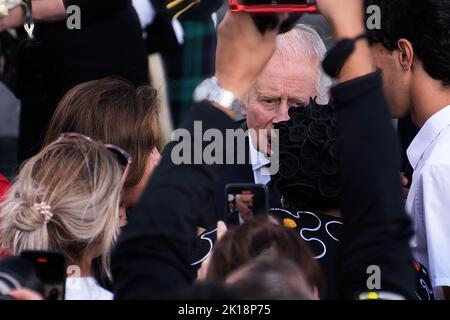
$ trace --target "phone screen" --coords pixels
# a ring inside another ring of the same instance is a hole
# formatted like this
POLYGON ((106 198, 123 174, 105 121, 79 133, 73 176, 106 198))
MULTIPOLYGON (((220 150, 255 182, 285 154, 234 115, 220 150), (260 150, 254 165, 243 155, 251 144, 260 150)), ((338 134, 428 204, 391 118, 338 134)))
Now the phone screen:
POLYGON ((226 186, 226 209, 227 225, 239 225, 252 220, 255 216, 268 214, 268 193, 266 185, 250 184, 230 184, 226 186))
POLYGON ((44 298, 47 300, 64 300, 65 296, 66 268, 66 260, 63 254, 55 252, 31 251, 25 251, 21 253, 21 257, 33 263, 38 277, 42 283, 44 288, 44 298))

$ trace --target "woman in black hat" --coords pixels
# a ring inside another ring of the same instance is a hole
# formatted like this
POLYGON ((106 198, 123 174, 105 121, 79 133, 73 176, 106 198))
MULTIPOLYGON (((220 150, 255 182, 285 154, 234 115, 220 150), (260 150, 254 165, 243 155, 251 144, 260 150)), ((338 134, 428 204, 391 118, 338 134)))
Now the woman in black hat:
POLYGON ((282 196, 282 204, 283 208, 271 210, 271 214, 281 219, 285 226, 296 229, 300 235, 310 246, 316 258, 321 265, 326 279, 326 293, 321 293, 322 298, 332 295, 335 285, 334 266, 337 247, 342 231, 342 221, 339 206, 340 195, 339 178, 340 170, 337 155, 337 122, 335 108, 331 105, 318 105, 312 98, 309 105, 290 109, 290 120, 276 125, 280 135, 280 171, 273 177, 282 196))

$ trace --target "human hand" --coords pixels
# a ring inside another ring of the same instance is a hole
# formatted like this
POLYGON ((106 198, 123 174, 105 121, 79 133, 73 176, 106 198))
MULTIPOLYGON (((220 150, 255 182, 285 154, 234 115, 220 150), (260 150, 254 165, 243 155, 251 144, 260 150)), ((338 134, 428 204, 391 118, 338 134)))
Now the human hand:
POLYGON ((8 15, 0 15, 0 32, 2 32, 8 29, 12 28, 16 28, 22 26, 24 23, 24 11, 22 6, 18 6, 10 10, 8 15))
MULTIPOLYGON (((249 14, 244 12, 237 12, 233 13, 229 12, 219 26, 218 31, 218 40, 216 52, 216 77, 220 85, 225 89, 232 92, 237 99, 242 99, 245 94, 249 89, 256 78, 264 68, 270 59, 275 49, 275 40, 278 33, 278 29, 266 31, 264 35, 260 33, 249 14)), ((280 24, 288 15, 280 15, 280 24)))
POLYGON ((359 35, 365 32, 364 19, 364 5, 363 0, 317 0, 317 5, 321 13, 330 23, 338 40, 345 38, 351 38, 359 35))
POLYGON ((401 180, 402 187, 404 199, 405 203, 406 201, 406 200, 408 196, 410 188, 409 187, 410 184, 408 179, 402 172, 400 176, 401 180))
POLYGON ((17 300, 43 300, 43 297, 38 293, 29 289, 17 289, 9 292, 8 294, 17 300))
MULTIPOLYGON (((212 255, 212 251, 203 263, 197 273, 197 281, 206 280, 207 275, 212 255)), ((219 221, 217 224, 217 238, 216 242, 217 242, 225 235, 227 231, 227 227, 225 223, 223 221, 219 221)))

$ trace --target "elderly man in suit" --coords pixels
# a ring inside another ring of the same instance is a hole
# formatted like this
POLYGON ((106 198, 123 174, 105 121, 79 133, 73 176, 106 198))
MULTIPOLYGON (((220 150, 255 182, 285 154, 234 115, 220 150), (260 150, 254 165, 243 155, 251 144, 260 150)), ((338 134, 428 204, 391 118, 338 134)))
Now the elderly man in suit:
MULTIPOLYGON (((225 185, 232 183, 253 183, 267 185, 269 190, 269 207, 279 207, 281 199, 276 187, 271 183, 270 157, 271 151, 271 132, 274 123, 285 121, 289 119, 288 110, 292 107, 300 107, 308 104, 311 98, 317 98, 317 103, 326 104, 329 100, 328 91, 332 81, 321 71, 321 62, 326 52, 325 44, 317 32, 307 25, 300 24, 288 32, 277 36, 276 51, 243 100, 242 113, 244 119, 241 125, 244 130, 250 129, 245 145, 245 164, 230 165, 221 179, 217 183, 211 204, 206 207, 202 224, 206 227, 215 225, 216 221, 225 219, 225 185)), ((236 150, 236 152, 243 152, 244 150, 236 150)))

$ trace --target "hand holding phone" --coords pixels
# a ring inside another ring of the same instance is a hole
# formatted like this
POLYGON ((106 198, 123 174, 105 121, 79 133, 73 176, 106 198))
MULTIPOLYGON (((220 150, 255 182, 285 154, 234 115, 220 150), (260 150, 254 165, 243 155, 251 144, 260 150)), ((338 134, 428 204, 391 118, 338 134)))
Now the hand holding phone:
POLYGON ((21 254, 21 258, 27 260, 33 264, 37 275, 43 286, 44 292, 44 299, 49 300, 65 300, 66 265, 66 261, 65 256, 61 253, 56 252, 34 251, 23 251, 21 254))
POLYGON ((225 189, 227 225, 238 225, 243 224, 253 219, 259 215, 268 215, 268 193, 266 185, 250 184, 228 184, 225 189))

